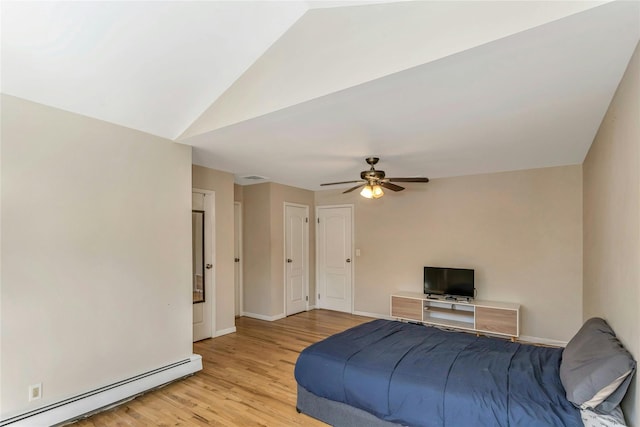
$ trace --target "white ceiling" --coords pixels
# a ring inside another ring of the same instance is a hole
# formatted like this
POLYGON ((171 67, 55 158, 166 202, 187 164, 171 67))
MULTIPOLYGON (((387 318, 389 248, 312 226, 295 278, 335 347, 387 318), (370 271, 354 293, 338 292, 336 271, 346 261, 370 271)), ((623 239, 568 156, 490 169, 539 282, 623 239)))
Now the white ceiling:
POLYGON ((278 38, 308 9, 302 2, 39 2, 2 2, 2 92, 169 138, 175 138, 183 131, 218 97, 278 38))
POLYGON ((275 111, 443 58, 587 9, 596 5, 592 2, 512 2, 466 1, 432 2, 417 1, 389 4, 377 4, 360 7, 314 10, 307 12, 242 75, 181 137, 189 137, 275 111))
POLYGON ((640 37, 640 2, 443 2, 376 3, 355 2, 30 2, 2 3, 2 92, 169 138, 194 146, 194 163, 234 173, 241 184, 245 175, 261 175, 281 183, 316 190, 322 182, 357 179, 367 155, 381 155, 380 167, 390 176, 427 176, 431 178, 581 163, 640 37))

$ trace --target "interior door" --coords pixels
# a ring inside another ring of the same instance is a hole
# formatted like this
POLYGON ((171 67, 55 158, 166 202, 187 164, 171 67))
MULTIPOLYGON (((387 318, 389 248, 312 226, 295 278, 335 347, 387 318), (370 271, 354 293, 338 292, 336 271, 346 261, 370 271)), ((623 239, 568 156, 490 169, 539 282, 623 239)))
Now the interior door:
POLYGON ((307 310, 308 292, 308 214, 309 210, 308 206, 285 204, 285 295, 286 315, 290 315, 307 310))
POLYGON ((242 285, 242 215, 241 204, 238 202, 234 202, 234 278, 235 300, 235 316, 237 317, 242 315, 243 306, 242 301, 243 294, 242 285))
POLYGON ((214 275, 213 256, 213 250, 214 194, 194 191, 192 195, 192 251, 193 261, 192 266, 193 328, 193 342, 212 337, 214 328, 214 294, 213 279, 214 275))
POLYGON ((316 237, 317 241, 318 297, 317 304, 320 308, 352 313, 352 206, 341 206, 339 207, 318 207, 318 220, 316 237))

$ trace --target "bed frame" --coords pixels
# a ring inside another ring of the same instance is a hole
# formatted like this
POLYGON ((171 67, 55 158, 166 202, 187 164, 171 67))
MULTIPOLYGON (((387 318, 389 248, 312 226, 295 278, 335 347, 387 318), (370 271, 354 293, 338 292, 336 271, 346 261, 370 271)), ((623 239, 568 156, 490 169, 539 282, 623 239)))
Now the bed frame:
POLYGON ((356 426, 379 427, 397 427, 402 425, 382 420, 367 412, 340 402, 333 401, 328 399, 316 396, 299 385, 297 387, 297 400, 296 409, 298 413, 303 413, 335 427, 352 427, 356 426))

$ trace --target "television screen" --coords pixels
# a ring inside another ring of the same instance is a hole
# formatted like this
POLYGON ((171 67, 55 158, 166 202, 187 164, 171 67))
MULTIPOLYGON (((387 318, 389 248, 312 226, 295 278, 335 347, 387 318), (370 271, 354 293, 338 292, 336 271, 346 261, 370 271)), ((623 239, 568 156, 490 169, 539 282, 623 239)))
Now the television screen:
POLYGON ((431 267, 424 267, 424 294, 438 295, 457 296, 468 298, 474 298, 474 270, 470 269, 431 267))

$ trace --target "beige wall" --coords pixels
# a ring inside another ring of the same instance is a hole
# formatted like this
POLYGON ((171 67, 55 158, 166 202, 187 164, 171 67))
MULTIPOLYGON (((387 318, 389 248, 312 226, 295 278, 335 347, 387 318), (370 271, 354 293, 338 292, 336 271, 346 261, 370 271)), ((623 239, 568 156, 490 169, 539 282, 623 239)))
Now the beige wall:
POLYGON ((2 233, 1 286, 2 418, 61 400, 189 357, 192 352, 191 335, 191 149, 168 140, 16 98, 2 95, 1 229, 2 233), (28 385, 42 382, 43 399, 28 403, 28 385))
POLYGON ((238 202, 242 202, 243 200, 243 186, 236 184, 234 184, 234 201, 238 202))
POLYGON ((192 174, 193 188, 215 191, 215 301, 216 333, 235 327, 235 302, 234 277, 235 271, 233 259, 234 255, 234 179, 233 174, 193 165, 192 174))
POLYGON ((263 183, 243 187, 243 249, 244 253, 243 274, 244 303, 243 308, 244 313, 268 316, 277 315, 276 309, 271 307, 271 238, 270 183, 263 183))
POLYGON ((261 183, 242 187, 243 213, 244 217, 243 246, 245 260, 243 274, 244 296, 244 310, 247 314, 263 316, 271 318, 280 316, 284 313, 284 203, 287 202, 309 206, 309 237, 310 245, 309 252, 310 262, 309 273, 310 305, 314 304, 312 297, 315 292, 315 229, 313 225, 314 211, 314 192, 275 183, 261 183))
POLYGON ((580 165, 432 180, 429 184, 409 184, 406 191, 387 195, 377 200, 364 199, 356 192, 342 195, 340 190, 318 191, 315 198, 316 206, 346 203, 355 203, 355 249, 361 249, 361 256, 355 258, 355 279, 354 298, 356 311, 389 315, 389 295, 396 290, 422 291, 424 265, 475 268, 478 298, 521 303, 521 335, 567 341, 582 323, 582 182, 580 165))
MULTIPOLYGON (((640 53, 638 47, 622 80, 583 165, 584 179, 584 320, 596 316, 606 318, 625 346, 629 349, 637 360, 640 356, 640 317, 638 312, 640 305, 640 53)), ((638 411, 640 404, 640 394, 638 390, 638 374, 623 407, 631 426, 640 426, 638 411)))

